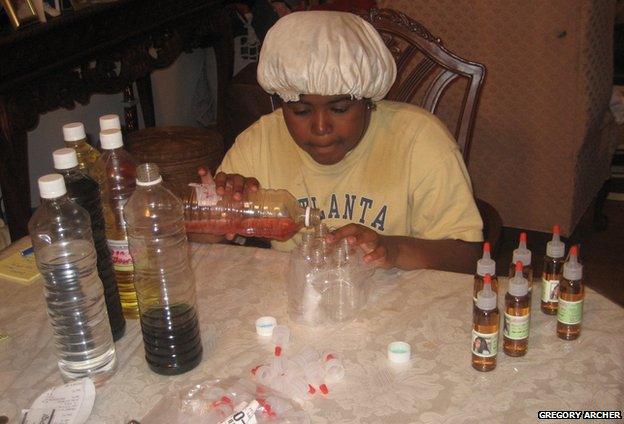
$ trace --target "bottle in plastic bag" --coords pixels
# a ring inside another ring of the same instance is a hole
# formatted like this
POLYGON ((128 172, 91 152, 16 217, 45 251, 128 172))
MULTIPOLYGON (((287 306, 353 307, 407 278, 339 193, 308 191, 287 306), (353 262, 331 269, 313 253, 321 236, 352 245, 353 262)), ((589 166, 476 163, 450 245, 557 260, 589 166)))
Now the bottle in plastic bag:
POLYGON ((202 355, 202 348, 196 302, 194 274, 190 266, 189 253, 183 218, 183 206, 181 200, 163 186, 158 167, 154 164, 146 163, 137 167, 137 188, 124 208, 124 214, 127 224, 129 245, 135 268, 134 282, 137 292, 146 358, 150 368, 157 373, 171 375, 186 372, 200 363, 202 355))
POLYGON ((64 177, 68 197, 87 210, 90 216, 92 233, 97 256, 97 268, 99 277, 103 284, 104 293, 113 339, 117 340, 123 336, 125 329, 125 319, 123 315, 117 284, 113 268, 110 252, 107 245, 105 226, 100 197, 99 187, 97 183, 79 168, 77 153, 73 148, 64 148, 53 151, 53 159, 55 170, 64 177))
POLYGON ((285 240, 290 238, 304 226, 309 227, 316 225, 320 222, 320 210, 309 207, 302 207, 291 193, 285 190, 259 189, 255 192, 250 192, 240 201, 235 200, 229 195, 220 196, 216 192, 214 182, 207 184, 190 184, 191 188, 189 196, 185 199, 184 212, 186 231, 192 233, 207 233, 216 235, 239 234, 248 237, 261 237, 279 240, 285 240))
POLYGON ((115 348, 105 306, 102 285, 97 273, 95 248, 93 243, 89 213, 67 197, 64 178, 59 174, 50 174, 39 178, 38 182, 41 198, 41 204, 29 222, 29 230, 34 249, 37 266, 44 278, 44 290, 49 318, 53 328, 59 368, 65 381, 91 376, 97 386, 114 374, 117 365, 115 348))
POLYGON ((74 122, 63 125, 62 129, 64 141, 66 146, 75 150, 76 152, 79 169, 89 175, 92 175, 93 168, 100 155, 99 151, 88 143, 83 123, 78 122, 74 122))
POLYGON ((128 249, 126 226, 123 215, 123 207, 135 189, 136 179, 136 166, 132 156, 123 149, 123 141, 121 131, 117 129, 106 129, 99 134, 103 151, 94 168, 94 176, 99 185, 106 226, 106 234, 116 276, 123 311, 126 318, 138 318, 138 309, 133 280, 133 265, 131 256, 128 249))

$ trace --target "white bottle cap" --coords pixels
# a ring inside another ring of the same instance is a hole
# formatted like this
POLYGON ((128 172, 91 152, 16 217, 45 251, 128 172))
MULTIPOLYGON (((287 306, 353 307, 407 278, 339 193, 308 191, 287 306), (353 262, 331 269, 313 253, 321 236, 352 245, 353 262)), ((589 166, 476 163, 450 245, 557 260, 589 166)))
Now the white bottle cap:
POLYGON ((74 122, 63 125, 62 129, 63 135, 65 141, 75 141, 85 139, 86 137, 84 126, 81 122, 74 122))
POLYGON ((265 337, 272 336, 274 328, 276 327, 277 323, 276 319, 271 316, 264 316, 257 319, 255 323, 256 329, 257 334, 265 337))
POLYGON ((523 263, 523 266, 530 266, 532 257, 531 251, 526 247, 526 232, 521 232, 520 237, 518 248, 513 251, 513 256, 512 263, 514 264, 519 261, 523 263))
POLYGON ((477 261, 477 274, 483 277, 487 274, 489 274, 492 276, 496 275, 495 269, 496 267, 495 261, 491 259, 490 254, 490 242, 485 242, 483 246, 483 257, 477 261))
POLYGON ((488 274, 486 274, 484 280, 484 286, 483 290, 479 291, 477 295, 477 299, 476 304, 477 308, 488 311, 495 309, 497 305, 497 294, 492 290, 491 285, 491 276, 488 274))
POLYGON ((577 246, 572 246, 570 249, 568 261, 563 265, 563 277, 570 281, 577 281, 582 279, 582 265, 577 260, 577 246))
POLYGON ((38 179, 38 185, 41 198, 48 199, 52 199, 60 197, 66 194, 66 188, 64 179, 62 175, 58 174, 48 174, 43 176, 38 179))
POLYGON ((565 244, 560 241, 560 226, 556 224, 553 228, 553 236, 551 241, 547 242, 546 252, 547 256, 554 258, 560 258, 564 256, 565 252, 565 244))
POLYGON ((119 116, 115 114, 107 114, 109 115, 104 115, 99 118, 100 131, 112 129, 121 129, 119 116))
POLYGON ((522 271, 524 266, 521 261, 517 261, 515 267, 515 273, 514 277, 510 279, 509 284, 508 293, 514 296, 520 297, 527 295, 528 291, 528 280, 524 276, 522 271))
POLYGON ((405 363, 409 362, 411 355, 411 347, 408 343, 400 341, 396 341, 389 344, 387 350, 387 355, 389 360, 394 363, 399 364, 405 363))
POLYGON ((100 132, 100 136, 101 146, 103 149, 110 150, 122 147, 123 145, 123 139, 121 131, 118 129, 107 129, 100 132))
POLYGON ((75 150, 71 148, 63 148, 53 151, 53 161, 55 169, 60 170, 70 169, 78 166, 77 155, 75 150))

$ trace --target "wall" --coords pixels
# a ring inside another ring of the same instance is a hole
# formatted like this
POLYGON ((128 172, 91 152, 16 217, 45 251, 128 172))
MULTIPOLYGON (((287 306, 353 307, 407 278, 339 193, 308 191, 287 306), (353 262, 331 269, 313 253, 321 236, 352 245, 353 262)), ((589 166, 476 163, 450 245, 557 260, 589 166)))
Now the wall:
MULTIPOLYGON (((62 138, 62 125, 68 122, 80 121, 84 123, 91 142, 97 142, 99 128, 98 119, 101 115, 113 113, 123 116, 122 94, 113 95, 93 95, 87 105, 77 105, 74 110, 59 109, 40 116, 39 125, 28 133, 28 145, 31 203, 34 208, 39 204, 37 178, 53 171, 52 152, 64 146, 62 138)), ((208 53, 206 50, 198 49, 190 53, 183 54, 168 68, 155 71, 152 75, 152 81, 156 126, 175 125, 200 126, 192 115, 191 104, 196 85, 202 71, 202 66, 208 53)), ((216 72, 212 68, 209 76, 212 80, 216 79, 216 72)), ((143 128, 143 124, 139 106, 140 127, 143 128)))
POLYGON ((505 226, 548 232, 554 223, 561 223, 563 235, 569 235, 608 175, 614 137, 605 135, 610 129, 603 126, 612 87, 612 47, 614 2, 606 0, 577 1, 559 0, 530 0, 515 2, 491 0, 378 0, 379 6, 401 11, 423 24, 435 36, 441 38, 447 48, 462 57, 485 64, 487 71, 473 136, 469 168, 476 194, 496 207, 502 217, 505 226))

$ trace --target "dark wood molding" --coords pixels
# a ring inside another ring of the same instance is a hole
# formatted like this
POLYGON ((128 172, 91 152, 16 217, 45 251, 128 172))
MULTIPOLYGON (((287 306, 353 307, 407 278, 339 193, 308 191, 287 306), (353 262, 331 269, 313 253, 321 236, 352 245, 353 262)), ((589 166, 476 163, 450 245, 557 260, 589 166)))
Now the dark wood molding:
MULTIPOLYGON (((219 81, 227 81, 231 75, 232 45, 228 17, 222 0, 120 0, 116 2, 99 4, 78 11, 65 13, 45 24, 39 24, 14 32, 0 34, 0 151, 2 155, 0 181, 7 208, 7 218, 13 240, 25 234, 30 202, 25 132, 37 126, 39 115, 60 108, 73 109, 77 103, 88 104, 91 95, 96 93, 109 94, 121 92, 129 83, 139 80, 140 99, 144 108, 144 123, 155 125, 151 98, 140 98, 151 90, 149 75, 153 70, 168 67, 182 52, 201 47, 214 46, 217 56, 219 81)), ((223 121, 222 102, 219 102, 218 123, 223 121)), ((219 83, 218 99, 222 98, 224 84, 219 83)))

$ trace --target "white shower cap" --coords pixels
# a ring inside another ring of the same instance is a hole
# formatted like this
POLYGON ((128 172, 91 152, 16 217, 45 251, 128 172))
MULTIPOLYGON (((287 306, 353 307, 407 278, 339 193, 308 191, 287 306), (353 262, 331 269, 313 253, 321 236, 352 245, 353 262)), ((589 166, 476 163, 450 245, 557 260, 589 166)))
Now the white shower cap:
POLYGON ((393 57, 374 27, 358 16, 350 13, 329 11, 306 11, 293 13, 280 18, 267 33, 260 54, 257 73, 258 83, 270 94, 276 93, 285 101, 298 101, 301 94, 331 95, 347 94, 357 99, 370 98, 375 101, 380 100, 386 95, 396 78, 396 65, 393 57))

